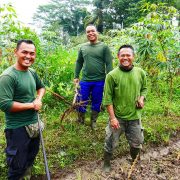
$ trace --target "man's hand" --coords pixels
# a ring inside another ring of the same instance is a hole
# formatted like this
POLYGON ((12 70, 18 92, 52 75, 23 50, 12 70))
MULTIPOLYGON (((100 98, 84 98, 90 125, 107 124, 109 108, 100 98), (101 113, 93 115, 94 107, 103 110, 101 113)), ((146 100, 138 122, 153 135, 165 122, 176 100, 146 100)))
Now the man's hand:
POLYGON ((40 110, 42 106, 42 102, 40 98, 39 100, 38 96, 33 102, 34 108, 34 110, 38 111, 39 110, 40 110))
POLYGON ((73 81, 75 85, 78 85, 79 83, 79 78, 75 78, 73 81))
POLYGON ((120 127, 119 120, 118 122, 117 118, 112 118, 114 119, 110 119, 110 124, 113 129, 119 129, 120 127))
POLYGON ((138 98, 136 105, 136 107, 142 109, 144 106, 144 97, 142 96, 138 98))

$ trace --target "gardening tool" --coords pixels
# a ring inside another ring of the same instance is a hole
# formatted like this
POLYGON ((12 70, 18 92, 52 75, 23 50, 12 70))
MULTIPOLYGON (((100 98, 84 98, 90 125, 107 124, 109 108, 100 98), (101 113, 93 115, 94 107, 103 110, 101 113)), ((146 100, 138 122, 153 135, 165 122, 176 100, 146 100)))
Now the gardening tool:
POLYGON ((45 149, 43 137, 42 132, 42 128, 40 122, 41 124, 40 119, 39 113, 37 113, 38 117, 38 124, 40 136, 40 139, 42 147, 43 155, 44 159, 45 167, 46 172, 47 180, 51 180, 48 166, 47 158, 45 149))
MULTIPOLYGON (((84 101, 80 101, 79 96, 80 96, 79 91, 79 83, 76 83, 75 86, 75 94, 73 99, 72 104, 70 104, 71 106, 67 109, 65 110, 61 117, 61 124, 62 122, 65 117, 66 116, 70 114, 71 112, 76 111, 77 111, 77 109, 81 106, 82 106, 86 103, 90 102, 90 100, 84 101)), ((62 127, 64 130, 63 126, 62 127)))
POLYGON ((77 82, 75 85, 75 94, 73 100, 72 105, 76 105, 75 104, 77 100, 77 97, 79 92, 78 88, 79 84, 77 82))

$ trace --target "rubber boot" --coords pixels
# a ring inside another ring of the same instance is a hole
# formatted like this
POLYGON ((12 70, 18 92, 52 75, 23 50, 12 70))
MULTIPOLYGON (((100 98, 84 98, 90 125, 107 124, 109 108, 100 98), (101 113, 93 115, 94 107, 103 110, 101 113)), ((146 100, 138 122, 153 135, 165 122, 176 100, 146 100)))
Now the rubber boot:
POLYGON ((130 149, 130 153, 132 160, 133 163, 134 161, 135 160, 137 156, 139 156, 137 160, 140 160, 140 148, 136 148, 132 147, 130 149))
POLYGON ((104 160, 103 171, 109 173, 111 170, 111 166, 110 161, 112 157, 112 154, 105 151, 104 154, 104 160))
POLYGON ((32 166, 31 166, 27 168, 24 174, 20 179, 21 180, 30 180, 31 178, 32 170, 32 166))
POLYGON ((96 128, 96 121, 98 117, 98 114, 100 114, 96 111, 92 110, 91 117, 91 126, 92 130, 95 130, 96 128))
POLYGON ((84 124, 85 120, 85 113, 81 112, 78 112, 78 122, 82 124, 84 124))

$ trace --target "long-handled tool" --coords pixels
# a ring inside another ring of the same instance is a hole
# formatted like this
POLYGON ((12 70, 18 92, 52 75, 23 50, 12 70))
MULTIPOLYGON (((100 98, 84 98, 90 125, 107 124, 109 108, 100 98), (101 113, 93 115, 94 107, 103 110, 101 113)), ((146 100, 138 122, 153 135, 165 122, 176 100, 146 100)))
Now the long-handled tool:
POLYGON ((43 137, 42 132, 42 128, 41 127, 39 113, 37 113, 38 115, 38 122, 40 137, 40 139, 42 147, 43 155, 45 164, 45 168, 46 172, 47 180, 51 180, 48 166, 47 158, 45 149, 43 137))
MULTIPOLYGON (((79 83, 76 83, 75 86, 75 94, 73 99, 72 104, 70 104, 71 106, 67 109, 65 110, 60 119, 61 119, 61 125, 63 120, 63 119, 72 112, 75 111, 76 111, 81 107, 88 103, 89 101, 90 103, 90 100, 82 101, 79 99, 81 95, 79 93, 79 83)), ((63 129, 64 131, 64 128, 65 127, 61 126, 63 129)))
POLYGON ((75 85, 75 93, 72 104, 73 105, 76 103, 78 94, 79 93, 79 89, 78 88, 79 84, 77 82, 75 85))

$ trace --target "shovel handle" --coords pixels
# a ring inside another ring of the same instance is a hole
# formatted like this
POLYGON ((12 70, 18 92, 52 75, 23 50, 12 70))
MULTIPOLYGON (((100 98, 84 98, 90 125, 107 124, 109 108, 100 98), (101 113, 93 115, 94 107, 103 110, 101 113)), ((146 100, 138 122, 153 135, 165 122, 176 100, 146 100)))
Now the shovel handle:
POLYGON ((77 96, 79 92, 78 93, 78 89, 79 83, 76 83, 75 86, 75 93, 72 104, 73 106, 76 102, 77 96))
POLYGON ((40 140, 41 142, 43 155, 44 159, 45 167, 46 172, 47 180, 51 180, 50 173, 49 172, 48 163, 47 159, 46 152, 44 144, 44 138, 43 140, 42 130, 40 124, 40 117, 38 112, 37 116, 38 114, 38 123, 40 136, 40 140))

